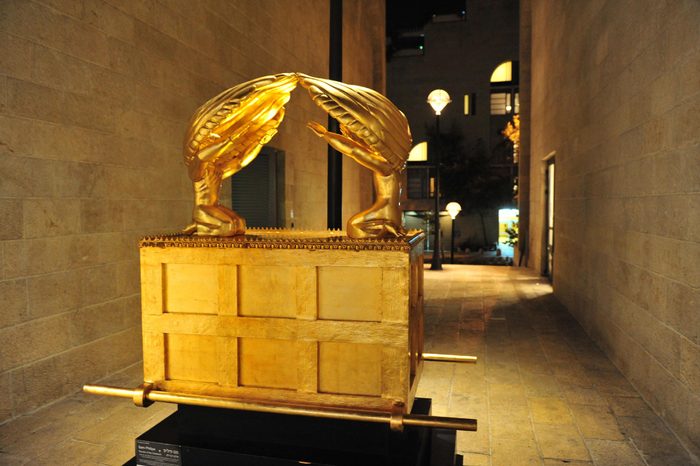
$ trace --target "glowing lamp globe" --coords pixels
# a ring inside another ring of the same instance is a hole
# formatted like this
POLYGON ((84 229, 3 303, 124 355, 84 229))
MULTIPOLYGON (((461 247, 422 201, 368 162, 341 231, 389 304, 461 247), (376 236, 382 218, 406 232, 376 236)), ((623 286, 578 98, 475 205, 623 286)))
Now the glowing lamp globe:
POLYGON ((456 202, 451 202, 446 205, 446 209, 452 220, 456 220, 455 219, 458 214, 462 209, 460 204, 456 202))
POLYGON ((435 111, 436 115, 440 115, 442 110, 452 101, 448 93, 445 90, 439 89, 431 91, 427 99, 427 101, 433 109, 435 111))

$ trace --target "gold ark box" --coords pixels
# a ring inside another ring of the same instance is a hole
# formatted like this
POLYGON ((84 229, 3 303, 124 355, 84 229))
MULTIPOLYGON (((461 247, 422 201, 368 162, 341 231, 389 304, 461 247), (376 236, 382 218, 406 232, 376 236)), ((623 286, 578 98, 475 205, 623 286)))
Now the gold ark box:
POLYGON ((410 411, 422 368, 423 332, 423 232, 411 232, 406 238, 353 240, 336 232, 302 232, 287 230, 251 230, 243 237, 160 236, 144 238, 140 244, 143 324, 144 380, 160 391, 231 398, 239 400, 385 411, 410 411))

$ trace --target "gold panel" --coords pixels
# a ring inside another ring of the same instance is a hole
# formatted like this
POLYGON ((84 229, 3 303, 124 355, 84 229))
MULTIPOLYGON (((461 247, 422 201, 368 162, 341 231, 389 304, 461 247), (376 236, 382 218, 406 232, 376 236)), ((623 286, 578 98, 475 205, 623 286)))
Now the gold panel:
POLYGON ((382 269, 365 267, 318 267, 318 281, 319 319, 326 320, 376 321, 381 321, 382 305, 382 269))
POLYGON ((285 317, 292 318, 296 316, 296 294, 295 290, 296 280, 296 268, 281 266, 239 266, 239 315, 244 316, 269 317, 285 317))
POLYGON ((218 359, 217 350, 218 338, 213 336, 174 334, 165 334, 165 378, 169 380, 176 380, 206 382, 217 382, 218 378, 217 373, 218 359))
POLYGON ((240 386, 293 389, 298 388, 297 347, 297 342, 290 340, 243 338, 239 338, 238 347, 238 366, 239 370, 238 379, 240 386))
POLYGON ((366 395, 380 396, 382 392, 382 345, 335 342, 319 342, 319 392, 341 394, 366 395))
POLYGON ((141 241, 143 317, 144 380, 164 392, 318 406, 390 411, 395 402, 403 402, 410 411, 421 370, 422 332, 422 232, 395 239, 353 239, 335 231, 256 230, 254 234, 230 237, 170 235, 146 238, 141 241))
POLYGON ((163 297, 164 311, 170 313, 218 314, 218 299, 219 293, 218 268, 212 265, 192 264, 163 264, 163 297))

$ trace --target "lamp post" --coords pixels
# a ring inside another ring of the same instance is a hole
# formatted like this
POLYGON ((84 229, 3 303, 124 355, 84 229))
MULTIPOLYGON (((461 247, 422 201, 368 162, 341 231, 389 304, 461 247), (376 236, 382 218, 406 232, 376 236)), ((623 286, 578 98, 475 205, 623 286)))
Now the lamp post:
POLYGON ((439 200, 440 192, 440 141, 440 118, 441 112, 451 101, 449 94, 445 90, 439 89, 431 91, 428 96, 427 101, 436 113, 436 141, 437 149, 435 152, 435 172, 434 195, 435 200, 434 215, 435 223, 434 234, 433 255, 430 270, 442 270, 440 240, 439 200))
POLYGON ((452 220, 451 231, 451 263, 454 264, 454 229, 456 216, 458 215, 461 210, 461 205, 456 202, 451 202, 446 205, 446 209, 452 220))

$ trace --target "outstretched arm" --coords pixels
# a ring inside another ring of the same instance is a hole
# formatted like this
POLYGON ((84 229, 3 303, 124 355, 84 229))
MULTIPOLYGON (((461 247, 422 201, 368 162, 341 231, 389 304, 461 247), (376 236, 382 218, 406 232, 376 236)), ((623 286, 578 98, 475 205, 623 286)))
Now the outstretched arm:
POLYGON ((340 134, 329 132, 324 126, 317 122, 312 121, 306 125, 317 135, 327 141, 330 146, 342 153, 350 157, 362 165, 385 176, 387 176, 393 172, 390 164, 371 150, 350 138, 340 134))

